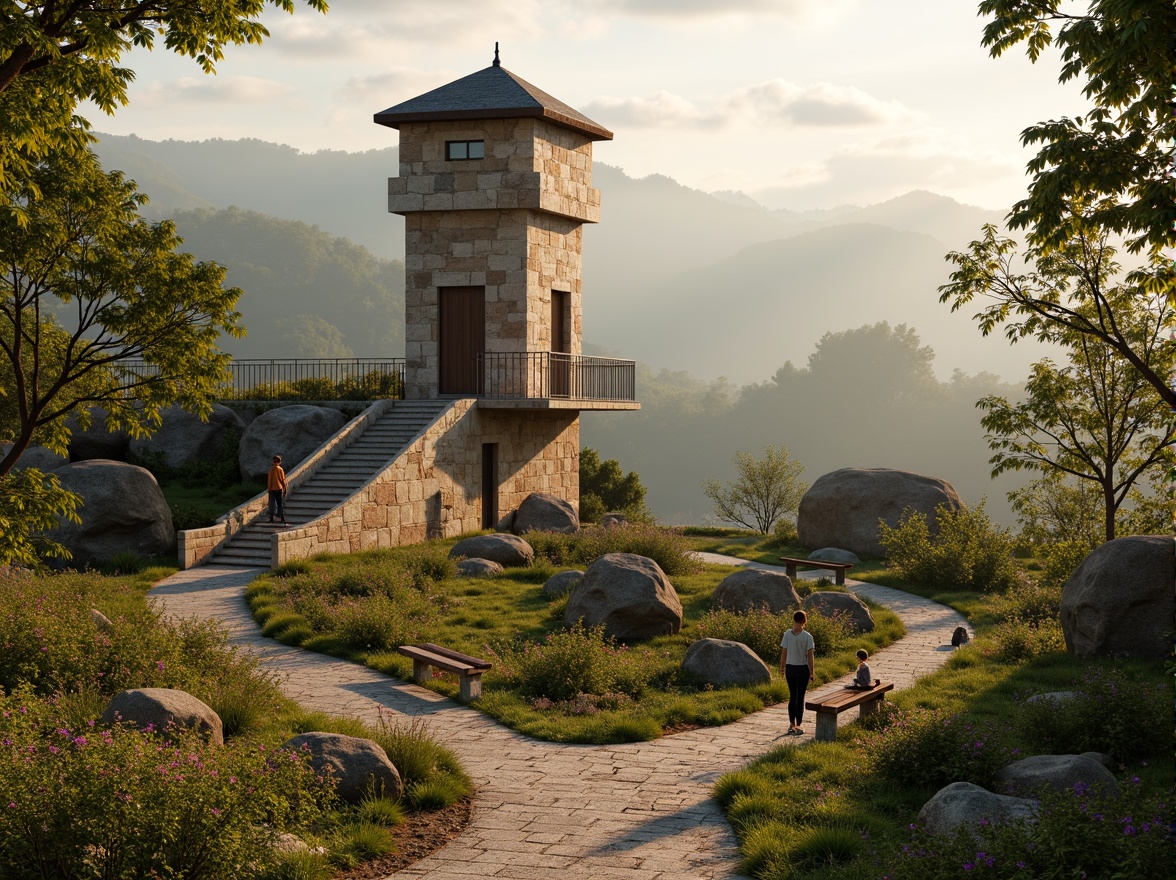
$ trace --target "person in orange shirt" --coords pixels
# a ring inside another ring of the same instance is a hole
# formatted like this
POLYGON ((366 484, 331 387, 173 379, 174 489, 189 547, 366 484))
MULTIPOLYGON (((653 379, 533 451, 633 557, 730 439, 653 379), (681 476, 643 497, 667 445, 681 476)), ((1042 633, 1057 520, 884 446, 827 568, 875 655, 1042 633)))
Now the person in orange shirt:
POLYGON ((287 493, 287 482, 285 473, 281 465, 281 455, 273 455, 273 464, 267 477, 269 523, 274 522, 275 510, 283 524, 287 522, 284 513, 284 499, 287 493))

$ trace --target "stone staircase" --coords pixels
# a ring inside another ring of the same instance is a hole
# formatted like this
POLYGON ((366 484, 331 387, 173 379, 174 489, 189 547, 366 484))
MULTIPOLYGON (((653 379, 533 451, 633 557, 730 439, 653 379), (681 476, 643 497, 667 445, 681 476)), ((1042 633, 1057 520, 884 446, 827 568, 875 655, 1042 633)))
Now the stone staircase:
POLYGON ((323 464, 287 498, 285 509, 287 524, 268 522, 268 513, 264 512, 234 535, 228 544, 207 559, 207 564, 222 564, 270 569, 271 565, 271 535, 280 530, 310 523, 341 504, 397 457, 403 448, 449 406, 449 400, 405 400, 397 402, 348 445, 323 464))

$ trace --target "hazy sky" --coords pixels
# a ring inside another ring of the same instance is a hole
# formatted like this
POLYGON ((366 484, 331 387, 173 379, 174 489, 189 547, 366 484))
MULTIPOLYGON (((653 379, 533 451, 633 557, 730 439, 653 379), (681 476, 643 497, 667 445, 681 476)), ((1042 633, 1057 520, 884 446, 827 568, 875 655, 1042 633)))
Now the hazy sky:
POLYGON ((86 112, 97 130, 152 139, 258 138, 312 151, 323 149, 358 151, 395 145, 398 132, 373 123, 371 114, 489 65, 497 39, 505 67, 615 131, 615 141, 596 144, 594 157, 638 177, 660 172, 696 189, 740 189, 772 207, 800 209, 874 203, 920 187, 988 208, 1006 208, 1024 192, 1026 151, 1019 146, 1019 131, 1036 121, 1082 110, 1078 87, 1059 87, 1052 58, 1031 66, 1019 51, 994 61, 980 45, 982 26, 971 0, 447 0, 333 0, 325 17, 300 6, 294 15, 266 14, 272 37, 262 46, 230 47, 216 77, 205 77, 194 63, 159 49, 129 56, 138 75, 129 104, 110 119, 91 107, 86 112))

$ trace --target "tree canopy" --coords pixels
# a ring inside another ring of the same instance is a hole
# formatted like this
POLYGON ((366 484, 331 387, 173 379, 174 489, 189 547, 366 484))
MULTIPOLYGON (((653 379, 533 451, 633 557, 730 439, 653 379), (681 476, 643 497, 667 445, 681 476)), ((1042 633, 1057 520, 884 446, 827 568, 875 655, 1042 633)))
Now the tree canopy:
POLYGON ((207 410, 220 381, 227 376, 228 357, 216 347, 222 333, 241 334, 235 304, 242 291, 223 287, 224 268, 175 251, 180 242, 171 223, 147 223, 136 212, 143 198, 119 172, 104 173, 90 152, 55 151, 37 163, 29 180, 5 193, 7 204, 23 204, 26 214, 19 220, 11 211, 0 216, 0 356, 0 391, 15 419, 0 423, 0 440, 14 443, 0 461, 0 475, 6 474, 34 438, 61 453, 69 436, 63 417, 73 412, 84 427, 90 405, 99 404, 108 412, 108 423, 140 434, 158 422, 160 408, 177 402, 195 411, 207 410))
MULTIPOLYGON (((0 187, 10 186, 13 172, 30 170, 30 165, 53 149, 78 148, 86 142, 88 123, 74 114, 79 103, 88 99, 108 114, 127 102, 127 90, 134 77, 133 71, 119 64, 123 54, 134 46, 152 48, 159 39, 168 50, 193 59, 207 73, 213 73, 226 45, 261 42, 269 34, 258 18, 268 6, 293 13, 295 0, 42 0, 37 2, 0 1, 0 125, 5 135, 0 141, 0 187)), ((311 8, 325 13, 327 0, 303 0, 311 8)))
POLYGON ((798 460, 790 459, 788 447, 770 444, 764 448, 763 459, 758 459, 750 452, 736 451, 734 458, 738 479, 723 486, 718 480, 706 480, 703 485, 704 493, 714 506, 714 515, 722 521, 738 524, 767 535, 781 518, 795 514, 808 485, 799 479, 805 468, 798 460))
POLYGON ((1126 238, 1132 253, 1146 249, 1153 258, 1176 243, 1176 178, 1172 173, 1171 143, 1176 142, 1176 114, 1172 110, 1172 88, 1176 78, 1176 5, 1170 0, 1089 0, 1085 4, 1061 0, 982 0, 978 12, 990 17, 982 40, 994 58, 1023 43, 1028 57, 1036 63, 1051 44, 1061 51, 1060 82, 1080 80, 1092 107, 1085 115, 1042 121, 1023 130, 1022 143, 1041 146, 1027 167, 1033 178, 1026 199, 1015 204, 1009 218, 1011 228, 1029 230, 1029 244, 1047 253, 1073 239, 1083 220, 1126 238))

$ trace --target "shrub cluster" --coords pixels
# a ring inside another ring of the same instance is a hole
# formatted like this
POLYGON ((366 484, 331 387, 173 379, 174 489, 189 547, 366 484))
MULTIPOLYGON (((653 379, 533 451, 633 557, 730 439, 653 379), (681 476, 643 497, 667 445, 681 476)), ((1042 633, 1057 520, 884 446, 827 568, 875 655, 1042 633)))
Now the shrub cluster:
POLYGON ((980 591, 1008 589, 1021 581, 1023 576, 1013 558, 1016 542, 1009 532, 993 523, 985 512, 983 501, 973 509, 952 510, 945 505, 936 507, 937 532, 932 535, 926 515, 910 509, 904 512, 897 526, 892 528, 883 521, 879 522, 880 541, 886 550, 892 566, 902 576, 919 585, 980 591))
POLYGON ((124 728, 100 729, 91 721, 78 728, 67 727, 49 702, 25 690, 0 700, 0 847, 0 874, 6 878, 83 877, 125 878, 179 876, 194 878, 257 877, 278 860, 271 845, 280 833, 301 831, 320 817, 330 795, 300 754, 276 752, 238 740, 213 748, 193 731, 141 732, 124 728))
POLYGON ((985 631, 981 650, 988 654, 1012 661, 1020 661, 1047 654, 1065 652, 1065 644, 1060 618, 1061 587, 1042 583, 1036 583, 1027 579, 1010 588, 1006 593, 990 597, 989 609, 995 623, 985 631))
POLYGON ((883 877, 893 880, 956 880, 961 877, 1005 878, 1044 877, 1132 878, 1136 880, 1167 880, 1170 876, 1170 845, 1166 804, 1144 797, 1136 778, 1117 799, 1097 797, 1083 782, 1060 793, 1044 792, 1033 822, 1018 821, 993 824, 966 825, 954 835, 933 835, 912 826, 911 838, 891 860, 883 877))
POLYGON ((225 635, 214 624, 164 619, 153 609, 136 605, 115 616, 111 632, 100 630, 90 615, 93 602, 88 580, 96 575, 63 574, 47 577, 0 575, 0 688, 9 693, 24 686, 41 695, 72 692, 107 697, 129 687, 162 687, 183 689, 206 702, 221 715, 229 734, 261 722, 278 704, 281 695, 273 678, 261 671, 254 656, 227 648, 225 635))
POLYGON ((1021 737, 1029 748, 1042 753, 1077 754, 1087 751, 1103 752, 1122 762, 1165 752, 1171 736, 1171 687, 1150 684, 1131 675, 1121 666, 1090 668, 1081 681, 1074 684, 1075 696, 1061 703, 1049 700, 1023 704, 1017 714, 1021 737))
POLYGON ((375 370, 360 376, 347 376, 337 382, 329 378, 307 378, 291 381, 281 381, 270 383, 260 383, 240 393, 238 399, 256 401, 311 401, 398 399, 404 394, 400 374, 375 370))
MULTIPOLYGON (((720 609, 713 609, 701 617, 696 626, 697 637, 723 639, 744 643, 769 665, 778 663, 783 634, 792 627, 791 614, 775 614, 765 609, 737 612, 720 609)), ((806 628, 812 634, 818 653, 833 653, 849 645, 853 635, 852 629, 842 615, 825 616, 815 611, 808 613, 806 628)))
POLYGON ((571 628, 551 633, 540 643, 525 641, 508 642, 489 646, 496 659, 495 673, 517 687, 522 696, 560 702, 572 701, 581 695, 597 696, 616 693, 639 694, 646 684, 645 673, 639 665, 631 659, 628 649, 603 635, 603 627, 586 628, 578 624, 571 628))
POLYGON ((538 557, 543 557, 555 566, 586 565, 609 553, 632 553, 653 559, 669 577, 701 571, 701 564, 692 554, 681 531, 644 523, 631 523, 614 527, 584 526, 575 536, 549 532, 531 532, 526 537, 538 557))
MULTIPOLYGON (((344 646, 357 650, 384 650, 419 640, 420 633, 446 605, 445 597, 434 589, 436 581, 450 575, 453 564, 433 551, 422 550, 403 559, 382 558, 360 562, 337 576, 321 571, 292 570, 278 579, 278 608, 290 613, 291 622, 304 620, 314 631, 333 634, 344 646)), ((285 618, 270 614, 266 621, 267 635, 280 636, 285 618)))
POLYGON ((932 710, 917 710, 896 717, 882 732, 869 737, 869 748, 879 775, 900 784, 935 790, 958 780, 988 787, 995 773, 1009 760, 1011 753, 1004 745, 1002 732, 990 723, 977 723, 960 716, 932 710))

